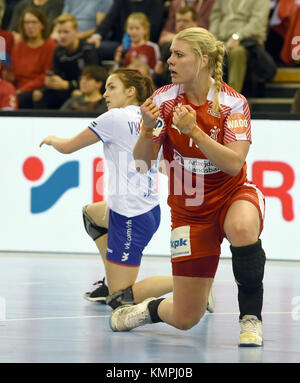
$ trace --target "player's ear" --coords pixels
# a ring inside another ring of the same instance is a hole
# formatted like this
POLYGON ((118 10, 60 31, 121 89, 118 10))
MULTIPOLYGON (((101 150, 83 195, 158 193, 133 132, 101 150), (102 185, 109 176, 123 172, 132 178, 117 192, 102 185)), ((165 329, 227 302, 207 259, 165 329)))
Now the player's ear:
POLYGON ((136 92, 136 88, 133 86, 130 87, 126 89, 127 93, 128 96, 131 97, 135 96, 136 92))

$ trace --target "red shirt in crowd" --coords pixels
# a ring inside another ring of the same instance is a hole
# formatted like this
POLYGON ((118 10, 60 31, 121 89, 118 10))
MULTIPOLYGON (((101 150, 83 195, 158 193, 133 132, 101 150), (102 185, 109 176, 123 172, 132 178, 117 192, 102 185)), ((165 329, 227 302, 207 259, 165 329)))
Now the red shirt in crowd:
POLYGON ((143 64, 147 64, 148 65, 150 69, 154 69, 156 63, 160 56, 160 53, 158 45, 149 41, 144 44, 140 46, 136 47, 132 47, 126 52, 124 60, 124 67, 128 66, 136 59, 140 60, 143 64))
POLYGON ((0 110, 14 110, 18 108, 18 101, 16 93, 14 86, 10 83, 0 78, 0 110))
POLYGON ((12 60, 14 79, 15 88, 22 91, 31 91, 43 87, 47 71, 51 70, 53 56, 54 52, 57 47, 57 43, 51 39, 47 39, 44 44, 36 48, 30 47, 24 40, 14 45, 12 53, 12 60))

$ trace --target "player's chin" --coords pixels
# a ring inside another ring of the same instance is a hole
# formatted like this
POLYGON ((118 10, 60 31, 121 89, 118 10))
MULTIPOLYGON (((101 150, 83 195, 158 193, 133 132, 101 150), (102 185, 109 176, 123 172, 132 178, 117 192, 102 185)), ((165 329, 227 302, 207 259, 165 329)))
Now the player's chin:
POLYGON ((175 74, 176 73, 171 73, 171 79, 173 84, 178 84, 182 82, 181 80, 180 82, 180 75, 179 77, 177 73, 175 74))
POLYGON ((173 84, 177 84, 181 83, 178 78, 179 77, 173 77, 173 75, 171 79, 173 84))

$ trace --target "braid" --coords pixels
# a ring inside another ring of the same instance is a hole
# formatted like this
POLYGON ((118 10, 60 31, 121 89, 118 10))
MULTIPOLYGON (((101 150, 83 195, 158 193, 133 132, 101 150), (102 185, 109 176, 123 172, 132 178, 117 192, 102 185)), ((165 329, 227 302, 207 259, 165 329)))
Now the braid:
POLYGON ((223 43, 217 40, 216 45, 216 54, 215 67, 214 74, 215 84, 214 82, 215 93, 212 110, 216 112, 219 112, 220 108, 219 97, 218 97, 221 87, 222 83, 223 69, 223 65, 224 47, 223 43))

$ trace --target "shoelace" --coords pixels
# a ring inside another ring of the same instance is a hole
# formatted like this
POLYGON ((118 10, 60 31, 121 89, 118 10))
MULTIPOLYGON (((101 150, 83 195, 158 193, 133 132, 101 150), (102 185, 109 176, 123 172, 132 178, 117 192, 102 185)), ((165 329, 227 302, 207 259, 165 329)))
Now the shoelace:
POLYGON ((105 283, 105 278, 104 276, 103 280, 98 281, 94 283, 93 282, 93 286, 104 285, 105 283))
POLYGON ((245 332, 251 332, 255 333, 257 330, 257 321, 254 319, 245 319, 243 320, 242 321, 242 327, 245 332))

